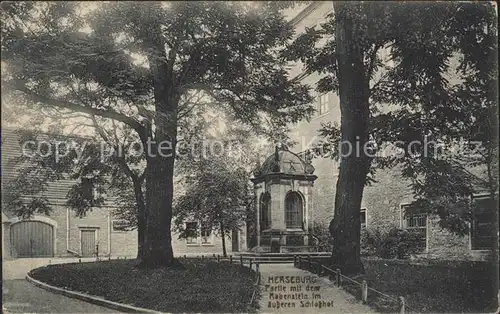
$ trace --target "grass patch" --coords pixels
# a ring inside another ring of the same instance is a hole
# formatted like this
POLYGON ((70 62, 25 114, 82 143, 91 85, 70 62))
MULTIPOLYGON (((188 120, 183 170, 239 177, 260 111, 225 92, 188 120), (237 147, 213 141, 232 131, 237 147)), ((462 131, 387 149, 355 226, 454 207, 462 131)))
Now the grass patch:
MULTIPOLYGON (((369 287, 377 290, 395 298, 403 296, 408 307, 406 312, 435 313, 470 313, 493 312, 497 309, 493 303, 496 295, 494 288, 494 269, 490 262, 469 262, 447 261, 433 262, 420 265, 413 265, 406 261, 394 260, 364 260, 365 274, 350 277, 359 282, 366 280, 369 287)), ((368 305, 374 308, 379 312, 388 313, 400 312, 396 302, 390 301, 369 289, 368 296, 368 305)), ((361 300, 361 290, 359 286, 343 278, 342 287, 361 300)))
POLYGON ((256 302, 249 304, 253 290, 255 272, 245 267, 227 262, 203 261, 196 259, 182 259, 184 268, 137 269, 133 267, 135 260, 118 260, 99 262, 51 265, 33 270, 30 274, 33 278, 52 285, 97 296, 103 297, 109 300, 159 311, 175 313, 184 312, 232 312, 256 312, 256 302))

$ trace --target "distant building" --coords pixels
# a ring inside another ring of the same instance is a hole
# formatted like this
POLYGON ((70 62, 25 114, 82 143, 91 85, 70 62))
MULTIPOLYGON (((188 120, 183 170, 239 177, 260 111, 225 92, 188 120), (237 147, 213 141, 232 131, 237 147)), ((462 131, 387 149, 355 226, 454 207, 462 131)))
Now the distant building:
MULTIPOLYGON (((68 191, 76 181, 70 180, 60 180, 53 182, 49 182, 48 187, 43 196, 47 198, 54 211, 49 215, 35 215, 27 219, 16 217, 6 205, 2 197, 2 251, 4 259, 38 257, 59 257, 72 256, 91 257, 97 254, 101 257, 114 256, 122 256, 133 257, 137 256, 137 231, 125 231, 123 222, 112 215, 113 211, 116 207, 112 196, 106 196, 106 200, 103 206, 95 207, 82 218, 78 218, 73 210, 65 206, 68 191)), ((172 244, 175 255, 192 254, 222 254, 222 243, 221 238, 214 234, 210 228, 204 228, 203 222, 195 221, 186 222, 186 228, 198 229, 199 236, 186 239, 179 239, 177 234, 172 234, 172 244)), ((19 138, 16 130, 3 128, 1 134, 2 144, 1 148, 2 160, 1 177, 2 195, 5 195, 7 182, 17 176, 15 165, 12 160, 22 154, 19 138)), ((226 239, 226 247, 228 252, 240 250, 246 250, 246 237, 245 232, 236 230, 232 235, 226 239)), ((89 179, 86 185, 90 194, 97 192, 89 179)), ((44 139, 50 140, 51 134, 45 134, 44 139)), ((26 195, 26 200, 31 196, 26 195)))

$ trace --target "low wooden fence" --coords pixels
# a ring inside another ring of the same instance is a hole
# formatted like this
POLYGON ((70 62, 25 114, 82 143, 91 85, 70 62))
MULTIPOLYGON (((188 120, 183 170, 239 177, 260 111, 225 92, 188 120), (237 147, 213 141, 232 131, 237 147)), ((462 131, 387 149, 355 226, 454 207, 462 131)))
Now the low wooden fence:
POLYGON ((348 281, 358 286, 360 290, 362 302, 366 304, 368 300, 369 291, 379 295, 390 301, 394 302, 397 306, 400 314, 406 313, 410 310, 417 313, 420 311, 408 306, 403 296, 393 297, 375 289, 369 287, 365 279, 360 282, 342 274, 340 269, 333 269, 324 265, 321 261, 315 261, 309 255, 306 259, 300 256, 296 256, 294 259, 294 266, 300 269, 304 269, 314 273, 321 277, 322 276, 328 276, 331 281, 335 283, 337 287, 342 287, 343 280, 348 281))
POLYGON ((219 255, 213 254, 212 256, 208 255, 208 256, 203 255, 193 256, 188 257, 184 254, 183 259, 196 258, 203 260, 212 260, 218 262, 218 263, 223 262, 228 262, 232 264, 238 264, 243 267, 247 267, 255 271, 255 276, 252 293, 250 300, 248 304, 251 305, 256 301, 260 287, 261 280, 260 265, 257 261, 256 263, 253 258, 244 257, 240 255, 239 257, 234 257, 231 255, 224 257, 219 255))

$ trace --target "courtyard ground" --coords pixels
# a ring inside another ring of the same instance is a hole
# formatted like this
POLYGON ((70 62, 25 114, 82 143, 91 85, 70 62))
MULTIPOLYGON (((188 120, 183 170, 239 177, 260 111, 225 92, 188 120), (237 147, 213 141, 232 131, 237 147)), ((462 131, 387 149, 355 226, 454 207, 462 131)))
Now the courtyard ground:
MULTIPOLYGON (((407 261, 373 260, 363 260, 366 275, 355 277, 358 281, 365 279, 370 287, 393 296, 401 296, 405 297, 407 304, 417 312, 428 313, 470 313, 493 312, 497 309, 491 302, 497 293, 494 289, 493 267, 489 263, 483 262, 436 261, 419 264, 412 264, 407 261)), ((392 312, 396 309, 393 302, 388 302, 373 293, 371 299, 369 296, 369 304, 374 307, 380 312, 392 312)), ((359 295, 359 288, 347 284, 343 286, 355 295, 359 295)))
POLYGON ((33 270, 30 274, 34 279, 56 286, 101 297, 116 302, 168 313, 191 312, 229 313, 242 312, 255 312, 257 307, 250 305, 255 277, 255 272, 246 267, 226 262, 204 261, 189 258, 182 260, 184 268, 137 269, 133 267, 135 260, 116 260, 93 263, 80 263, 60 265, 51 265, 33 270))
MULTIPOLYGON (((402 260, 374 259, 363 259, 366 274, 349 277, 359 283, 366 279, 369 288, 367 304, 378 312, 389 313, 399 312, 398 296, 404 297, 407 312, 414 313, 467 313, 496 312, 496 306, 495 301, 497 292, 494 285, 494 273, 493 264, 486 262, 435 261, 427 260, 416 261, 402 260), (377 293, 373 289, 382 293, 377 293)), ((341 287, 359 300, 361 296, 361 289, 359 284, 343 279, 341 287)), ((301 268, 308 269, 308 263, 304 262, 301 268)), ((321 263, 329 265, 328 259, 323 259, 321 263)), ((316 266, 311 270, 316 273, 316 266)))
POLYGON ((35 286, 23 279, 17 279, 13 280, 2 280, 3 298, 3 313, 9 314, 10 313, 119 313, 116 311, 95 305, 82 301, 70 298, 59 294, 55 294, 35 286))

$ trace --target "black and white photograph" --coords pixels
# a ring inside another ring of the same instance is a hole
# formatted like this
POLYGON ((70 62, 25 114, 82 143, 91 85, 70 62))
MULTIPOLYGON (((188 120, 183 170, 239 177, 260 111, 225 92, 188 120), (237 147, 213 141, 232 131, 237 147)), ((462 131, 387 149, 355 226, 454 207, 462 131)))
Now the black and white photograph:
POLYGON ((2 1, 0 5, 1 29, 1 165, 2 313, 499 313, 499 261, 498 14, 496 1, 2 1))

